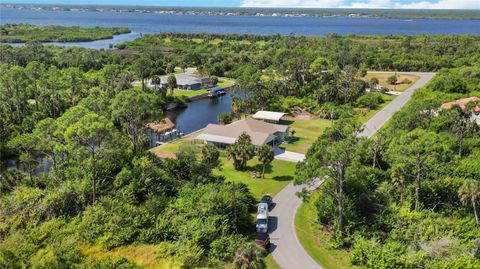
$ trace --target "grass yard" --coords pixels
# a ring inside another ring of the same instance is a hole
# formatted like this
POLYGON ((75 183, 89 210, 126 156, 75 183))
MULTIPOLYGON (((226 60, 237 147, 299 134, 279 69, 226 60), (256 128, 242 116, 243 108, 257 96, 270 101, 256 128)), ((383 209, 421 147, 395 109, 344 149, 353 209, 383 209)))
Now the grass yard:
POLYGON ((222 152, 220 157, 222 164, 221 169, 216 169, 212 172, 217 175, 224 175, 227 181, 232 181, 246 184, 256 199, 260 200, 265 193, 269 193, 274 196, 293 180, 296 165, 295 163, 278 160, 274 160, 271 164, 266 166, 265 173, 265 178, 251 178, 250 173, 254 171, 261 171, 262 166, 258 161, 256 157, 247 162, 247 168, 243 170, 235 170, 233 166, 233 161, 227 161, 224 153, 222 152))
POLYGON ((219 81, 217 85, 218 86, 223 88, 230 87, 235 83, 232 83, 232 80, 224 77, 218 77, 219 81))
POLYGON ((172 269, 181 268, 181 266, 173 261, 174 260, 168 258, 164 258, 160 251, 159 246, 155 245, 147 244, 141 244, 139 245, 131 245, 119 247, 115 249, 109 251, 105 251, 99 246, 79 246, 78 248, 81 253, 86 256, 92 256, 96 258, 111 257, 123 257, 139 266, 139 267, 147 269, 172 269))
POLYGON ((189 90, 178 89, 174 89, 174 95, 175 97, 179 97, 183 96, 186 97, 190 97, 206 93, 207 91, 207 89, 189 90))
MULTIPOLYGON (((266 166, 265 171, 265 178, 252 178, 250 173, 256 171, 261 172, 263 166, 258 161, 257 157, 255 157, 247 163, 247 168, 242 170, 235 170, 233 166, 233 161, 227 161, 224 151, 220 153, 220 159, 222 166, 218 169, 214 169, 213 172, 216 175, 224 175, 227 181, 233 181, 246 184, 256 199, 260 199, 263 194, 268 193, 274 196, 276 194, 286 186, 293 178, 296 165, 295 163, 278 160, 274 160, 271 164, 266 166)), ((151 149, 152 152, 158 151, 160 152, 177 153, 181 147, 191 145, 189 141, 185 138, 183 138, 173 142, 151 149)), ((195 147, 198 151, 200 154, 200 149, 195 147)))
POLYGON ((334 249, 329 247, 329 240, 330 234, 322 229, 323 227, 313 222, 316 219, 315 214, 315 209, 313 203, 302 203, 302 204, 299 208, 295 217, 295 223, 296 233, 299 241, 310 256, 317 262, 327 269, 346 268, 358 268, 358 267, 350 265, 349 260, 350 253, 346 251, 334 249))
POLYGON ((298 139, 288 144, 282 144, 281 147, 287 150, 296 152, 301 153, 306 153, 311 145, 316 141, 318 137, 325 129, 331 125, 331 121, 323 119, 315 119, 303 120, 288 118, 287 122, 289 123, 291 130, 295 130, 294 137, 298 138, 298 139))
POLYGON ((397 91, 402 92, 409 88, 412 84, 416 82, 419 78, 418 76, 410 74, 397 73, 398 82, 395 89, 395 86, 387 83, 387 78, 395 74, 391 73, 368 73, 365 77, 364 79, 368 81, 369 80, 374 77, 375 77, 379 80, 379 84, 383 87, 385 87, 391 90, 393 90, 397 91), (411 80, 410 81, 410 83, 403 83, 401 82, 405 79, 411 80))

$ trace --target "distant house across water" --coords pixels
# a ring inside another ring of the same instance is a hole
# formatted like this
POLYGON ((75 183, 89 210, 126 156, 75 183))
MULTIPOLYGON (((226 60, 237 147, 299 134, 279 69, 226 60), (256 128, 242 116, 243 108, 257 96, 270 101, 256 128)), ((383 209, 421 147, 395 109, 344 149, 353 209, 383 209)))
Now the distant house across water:
MULTIPOLYGON (((209 87, 210 82, 210 78, 207 76, 198 76, 194 74, 190 73, 183 73, 179 74, 174 74, 176 79, 177 88, 187 90, 196 90, 204 88, 209 87)), ((155 85, 149 80, 149 87, 154 88, 156 86, 160 88, 168 88, 168 79, 169 75, 160 76, 161 83, 159 85, 155 85)))

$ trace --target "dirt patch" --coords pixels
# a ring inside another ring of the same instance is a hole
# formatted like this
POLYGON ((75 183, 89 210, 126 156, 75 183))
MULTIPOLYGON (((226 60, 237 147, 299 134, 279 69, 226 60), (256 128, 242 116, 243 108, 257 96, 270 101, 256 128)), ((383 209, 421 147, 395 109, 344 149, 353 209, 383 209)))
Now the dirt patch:
POLYGON ((292 109, 292 113, 291 113, 295 119, 302 120, 310 120, 312 117, 312 115, 307 111, 299 107, 295 107, 292 109))

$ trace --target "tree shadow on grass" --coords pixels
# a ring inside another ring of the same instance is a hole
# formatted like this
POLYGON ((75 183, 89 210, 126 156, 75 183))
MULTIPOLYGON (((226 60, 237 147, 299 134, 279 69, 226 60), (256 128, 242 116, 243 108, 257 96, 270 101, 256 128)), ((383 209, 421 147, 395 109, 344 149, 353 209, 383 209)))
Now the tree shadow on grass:
POLYGON ((273 180, 278 181, 288 181, 293 180, 293 176, 287 176, 283 175, 285 176, 276 176, 272 178, 273 180))
MULTIPOLYGON (((248 167, 248 171, 256 171, 261 173, 263 168, 263 164, 256 164, 256 165, 252 167, 250 166, 248 167)), ((273 169, 272 165, 270 164, 266 164, 265 167, 265 174, 267 174, 272 173, 273 169)))

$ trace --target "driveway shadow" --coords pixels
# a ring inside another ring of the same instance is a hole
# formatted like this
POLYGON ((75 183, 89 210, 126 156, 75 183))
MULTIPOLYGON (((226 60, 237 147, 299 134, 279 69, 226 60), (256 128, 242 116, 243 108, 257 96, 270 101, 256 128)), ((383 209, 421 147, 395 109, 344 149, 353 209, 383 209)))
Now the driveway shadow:
POLYGON ((278 217, 274 216, 269 216, 269 222, 268 229, 268 233, 272 233, 273 232, 277 229, 278 225, 278 217))
POLYGON ((268 250, 270 254, 271 253, 274 252, 277 247, 274 243, 271 242, 268 250))

